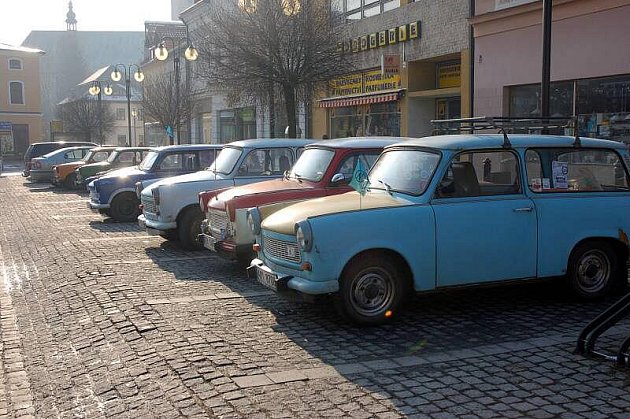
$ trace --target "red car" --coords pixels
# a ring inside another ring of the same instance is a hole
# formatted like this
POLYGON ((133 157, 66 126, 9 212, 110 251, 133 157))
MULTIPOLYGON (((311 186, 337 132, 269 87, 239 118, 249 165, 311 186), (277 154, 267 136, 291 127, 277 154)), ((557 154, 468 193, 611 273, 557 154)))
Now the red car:
POLYGON ((348 138, 324 141, 308 145, 290 171, 286 172, 284 178, 245 185, 221 190, 207 191, 199 194, 201 210, 207 215, 202 225, 203 246, 229 260, 235 260, 244 265, 248 264, 253 257, 252 246, 256 240, 247 222, 247 208, 266 205, 263 213, 266 215, 285 206, 299 201, 344 193, 352 190, 349 184, 358 160, 362 161, 363 167, 368 168, 374 163, 384 147, 401 141, 401 137, 353 137, 348 138))

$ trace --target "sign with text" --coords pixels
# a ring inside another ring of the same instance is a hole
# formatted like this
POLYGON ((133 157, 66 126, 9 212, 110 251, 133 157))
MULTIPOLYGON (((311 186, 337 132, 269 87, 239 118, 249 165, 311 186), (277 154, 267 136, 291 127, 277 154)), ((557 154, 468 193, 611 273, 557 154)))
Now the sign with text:
POLYGON ((332 96, 345 96, 366 93, 370 93, 400 88, 400 76, 398 71, 382 74, 380 69, 366 71, 361 73, 356 73, 334 79, 330 83, 330 87, 332 92, 332 96))
POLYGON ((459 87, 461 84, 461 63, 447 63, 445 64, 439 64, 437 68, 438 88, 459 87))
POLYGON ((12 131, 12 123, 7 121, 0 121, 0 132, 5 133, 11 133, 12 131))

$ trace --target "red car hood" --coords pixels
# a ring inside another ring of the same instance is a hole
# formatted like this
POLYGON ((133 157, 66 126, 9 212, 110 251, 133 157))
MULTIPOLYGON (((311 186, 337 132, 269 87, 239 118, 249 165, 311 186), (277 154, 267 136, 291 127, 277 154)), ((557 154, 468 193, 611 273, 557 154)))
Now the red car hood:
POLYGON ((298 181, 294 179, 276 179, 267 181, 249 184, 231 188, 219 194, 208 202, 209 208, 224 210, 227 203, 232 210, 239 208, 247 208, 272 202, 277 202, 289 199, 296 199, 301 198, 314 192, 314 196, 325 195, 324 188, 318 187, 319 184, 306 181, 298 181))

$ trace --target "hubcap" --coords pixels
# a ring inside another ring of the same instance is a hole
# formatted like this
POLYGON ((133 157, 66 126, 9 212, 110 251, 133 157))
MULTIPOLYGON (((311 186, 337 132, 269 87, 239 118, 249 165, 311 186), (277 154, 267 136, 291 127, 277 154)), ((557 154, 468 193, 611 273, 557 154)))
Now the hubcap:
POLYGON ((134 213, 135 212, 134 203, 131 199, 126 199, 121 202, 120 208, 120 212, 124 215, 130 215, 134 213))
POLYGON ((610 261, 606 253, 598 249, 594 249, 584 254, 578 262, 577 269, 577 280, 580 287, 587 292, 592 293, 600 291, 609 281, 611 267, 610 266, 610 261))
POLYGON ((352 283, 351 294, 351 302, 355 310, 362 315, 369 316, 374 316, 382 314, 391 304, 394 297, 394 290, 393 281, 390 275, 386 272, 377 268, 372 268, 362 272, 356 276, 352 283))

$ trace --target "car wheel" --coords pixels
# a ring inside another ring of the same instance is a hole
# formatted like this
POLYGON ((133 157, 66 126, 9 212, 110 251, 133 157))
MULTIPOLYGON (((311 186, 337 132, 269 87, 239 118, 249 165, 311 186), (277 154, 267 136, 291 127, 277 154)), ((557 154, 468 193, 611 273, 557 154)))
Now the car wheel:
POLYGON ((178 240, 178 235, 176 230, 167 230, 169 231, 165 231, 158 234, 165 239, 170 241, 174 241, 178 240))
POLYGON ((392 319, 404 300, 406 287, 400 270, 391 258, 383 255, 376 256, 372 254, 367 254, 359 257, 351 262, 342 275, 339 293, 337 297, 337 304, 340 314, 356 324, 373 325, 383 323, 392 319))
POLYGON ((190 250, 198 250, 203 249, 203 246, 198 239, 198 235, 201 234, 201 223, 204 219, 204 215, 199 208, 192 207, 192 208, 187 209, 178 221, 178 229, 177 229, 180 242, 183 247, 190 250))
POLYGON ((65 188, 70 189, 76 189, 75 183, 76 179, 76 174, 74 173, 70 173, 72 174, 68 174, 64 180, 64 184, 65 188))
POLYGON ((113 219, 123 222, 128 222, 135 221, 140 213, 139 208, 139 201, 134 193, 130 192, 125 192, 116 196, 112 201, 110 209, 110 214, 113 219))
POLYGON ((594 241, 584 243, 575 248, 570 257, 567 272, 567 278, 572 289, 579 297, 586 299, 594 299, 604 296, 612 290, 616 281, 619 277, 619 268, 617 255, 610 244, 603 242, 594 241))

